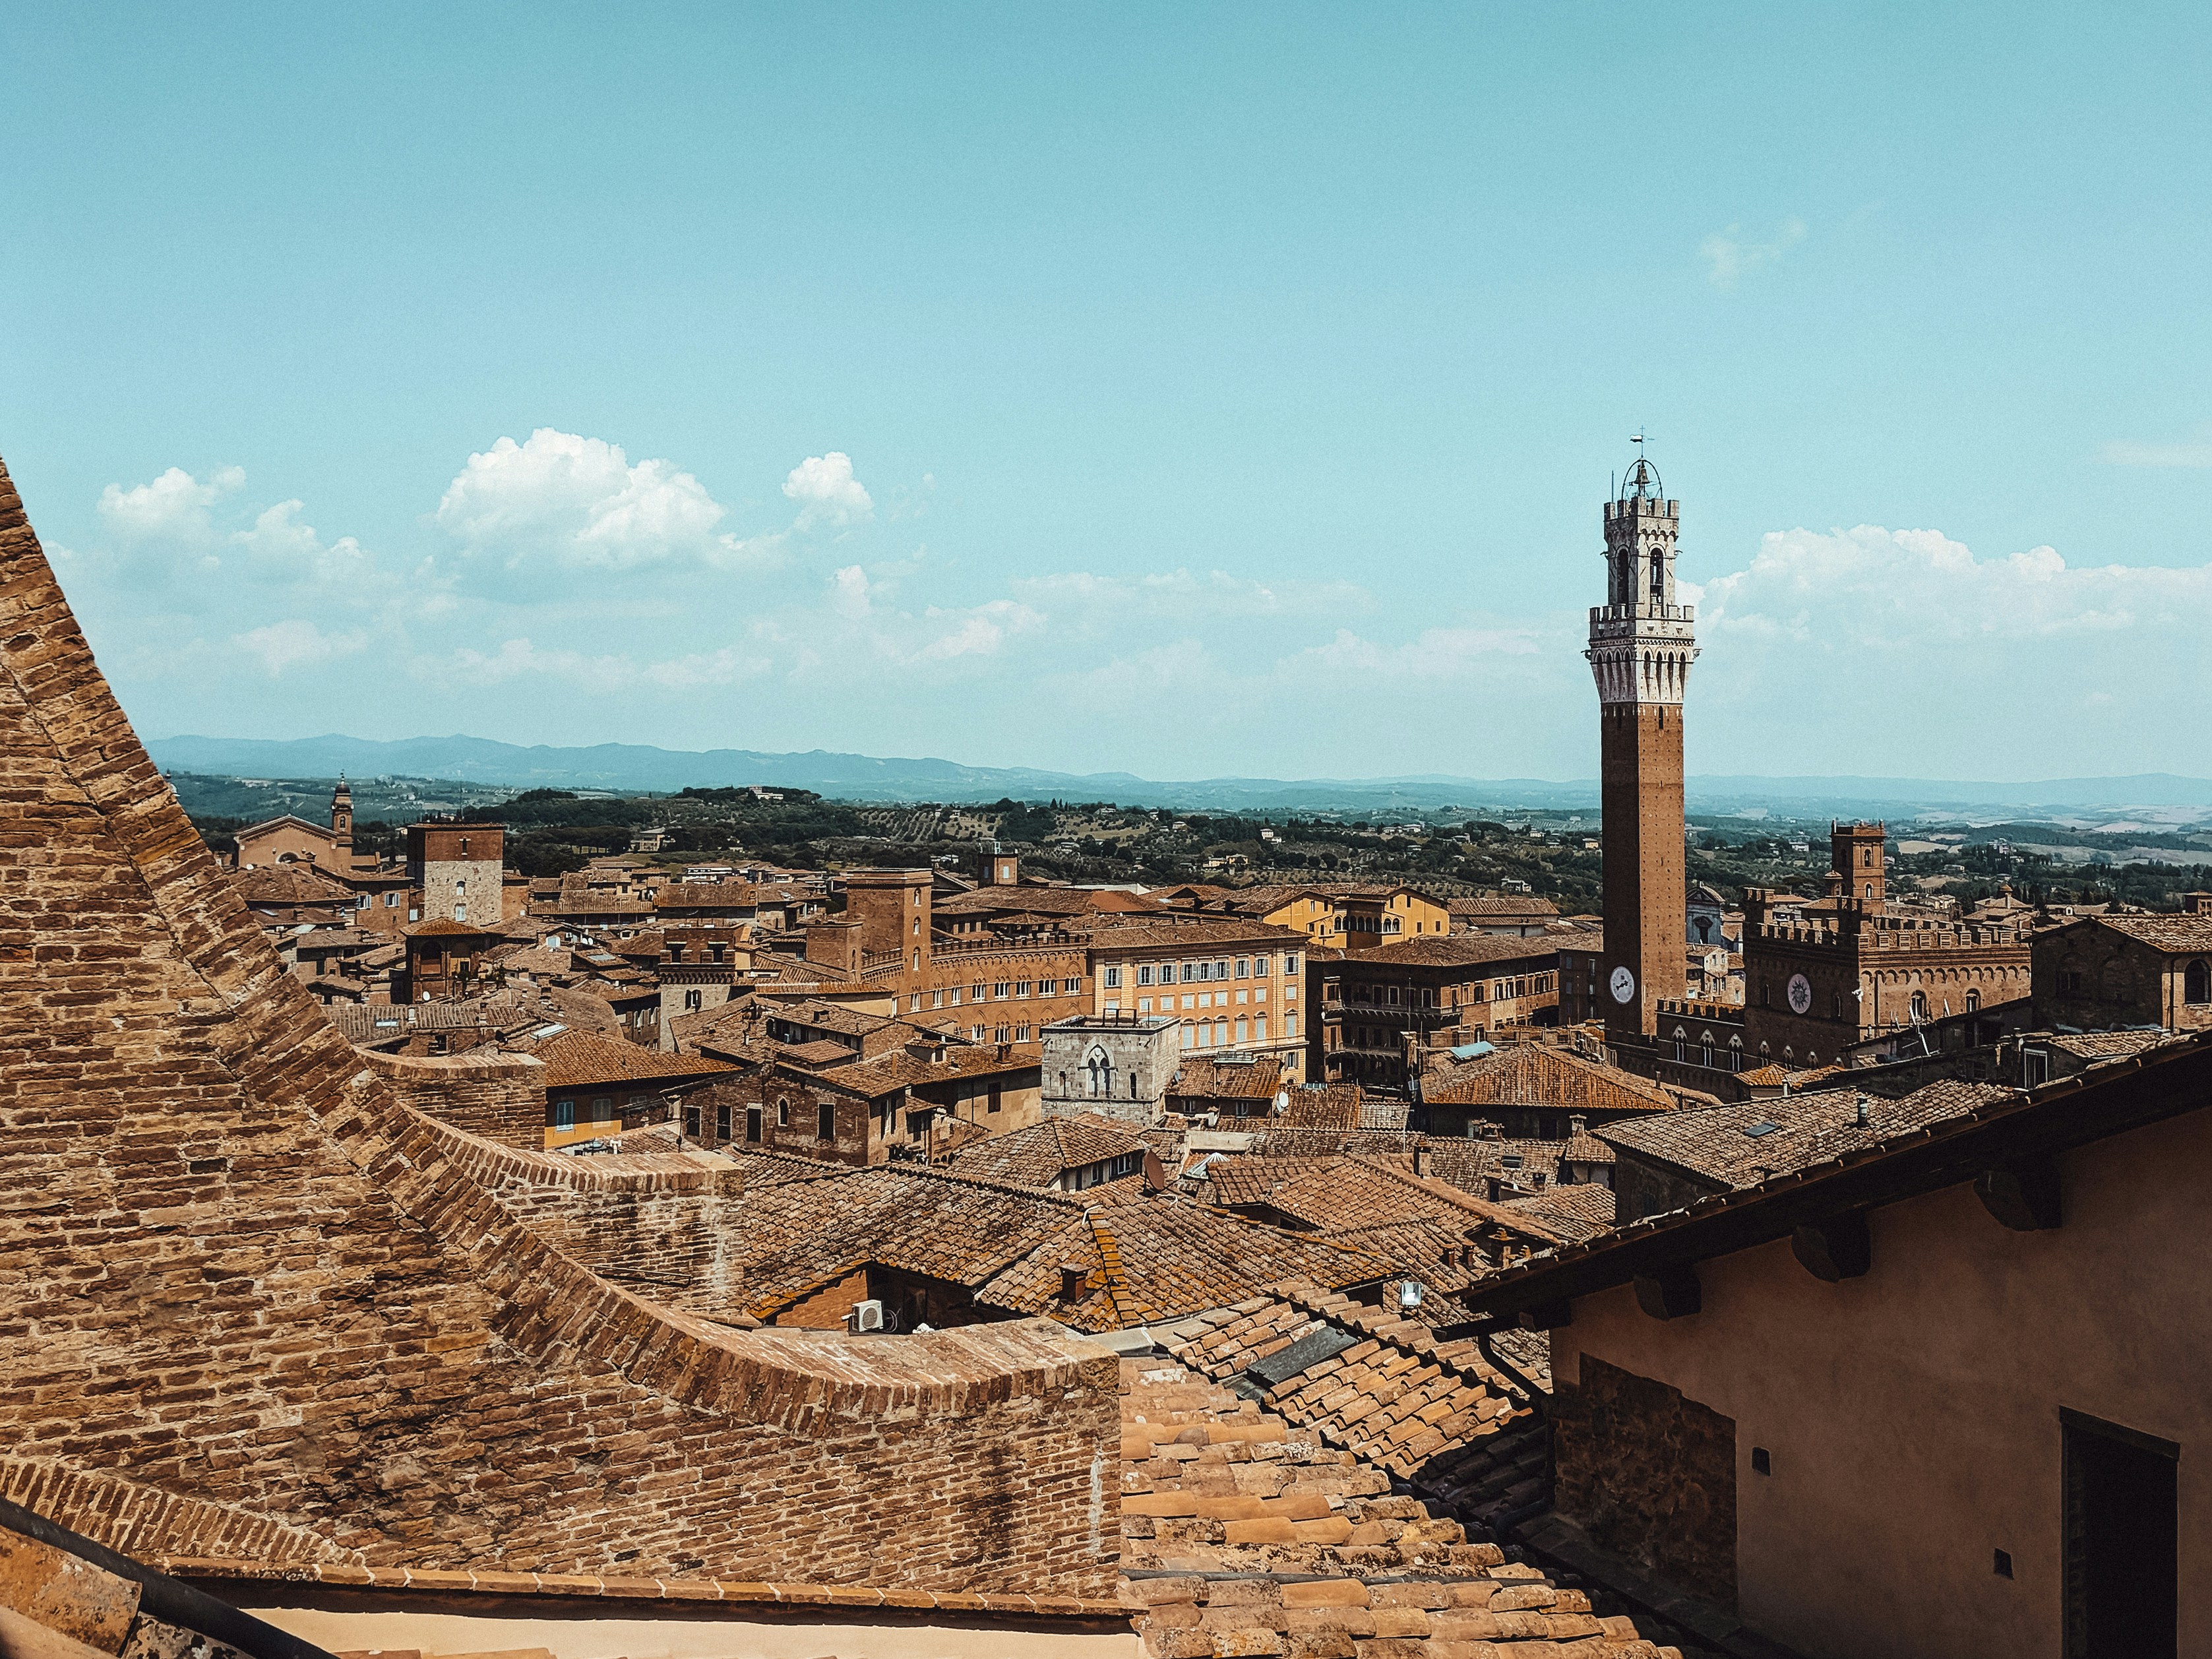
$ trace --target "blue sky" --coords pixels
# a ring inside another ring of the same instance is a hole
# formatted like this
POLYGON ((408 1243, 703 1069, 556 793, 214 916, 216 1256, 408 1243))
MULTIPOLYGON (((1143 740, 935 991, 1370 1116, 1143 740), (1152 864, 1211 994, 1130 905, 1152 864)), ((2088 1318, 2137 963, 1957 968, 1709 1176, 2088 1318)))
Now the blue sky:
POLYGON ((1685 514, 1684 577, 1705 592, 1705 649, 1686 720, 1693 770, 2018 777, 2212 767, 2212 28, 2200 8, 1869 7, 264 8, 20 9, 0 59, 0 447, 125 706, 149 735, 470 732, 512 740, 840 749, 1141 774, 1589 775, 1597 741, 1580 613, 1601 592, 1598 505, 1639 425, 1685 514))

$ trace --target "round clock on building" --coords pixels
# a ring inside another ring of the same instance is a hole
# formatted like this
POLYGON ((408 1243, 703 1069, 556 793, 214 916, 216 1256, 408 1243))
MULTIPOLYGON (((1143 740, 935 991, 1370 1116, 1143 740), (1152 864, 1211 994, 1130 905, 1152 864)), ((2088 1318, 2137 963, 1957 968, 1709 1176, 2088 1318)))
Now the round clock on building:
POLYGON ((1625 965, 1616 966, 1610 977, 1609 987, 1612 996, 1617 1003, 1626 1005, 1632 1000, 1636 992, 1636 979, 1631 969, 1625 965))
POLYGON ((1793 1012, 1801 1016, 1808 1014, 1813 1001, 1812 989, 1806 975, 1801 973, 1792 975, 1787 985, 1786 993, 1789 1006, 1793 1012))

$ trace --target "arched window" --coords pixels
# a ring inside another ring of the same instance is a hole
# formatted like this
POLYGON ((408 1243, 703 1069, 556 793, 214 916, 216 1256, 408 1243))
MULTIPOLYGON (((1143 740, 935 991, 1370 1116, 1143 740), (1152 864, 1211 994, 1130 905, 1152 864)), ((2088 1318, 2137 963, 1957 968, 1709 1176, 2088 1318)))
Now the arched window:
POLYGON ((2202 958, 2188 963, 2184 975, 2184 1001, 2189 1004, 2198 1005, 2212 1002, 2212 964, 2202 958))
POLYGON ((1981 994, 1978 988, 1969 988, 1965 994, 1965 1010, 1969 1012, 1978 1012, 1981 1006, 1981 994))
POLYGON ((1095 1046, 1086 1057, 1086 1093, 1093 1097, 1110 1096, 1112 1069, 1109 1059, 1102 1047, 1095 1046))
POLYGON ((1929 1018, 1929 1005, 1925 992, 1919 990, 1911 993, 1910 1002, 1911 1018, 1915 1023, 1924 1021, 1929 1018))
POLYGON ((1864 884, 1863 894, 1863 898, 1871 899, 1874 896, 1874 888, 1871 883, 1864 884))
POLYGON ((1729 1068, 1732 1073, 1741 1072, 1742 1041, 1739 1036, 1730 1039, 1729 1068))
POLYGON ((1686 1034, 1685 1029, 1678 1027, 1674 1036, 1674 1058, 1678 1062, 1686 1060, 1686 1034))
POLYGON ((1714 1066, 1714 1045, 1711 1033, 1703 1033, 1701 1042, 1701 1062, 1704 1066, 1709 1069, 1714 1066))

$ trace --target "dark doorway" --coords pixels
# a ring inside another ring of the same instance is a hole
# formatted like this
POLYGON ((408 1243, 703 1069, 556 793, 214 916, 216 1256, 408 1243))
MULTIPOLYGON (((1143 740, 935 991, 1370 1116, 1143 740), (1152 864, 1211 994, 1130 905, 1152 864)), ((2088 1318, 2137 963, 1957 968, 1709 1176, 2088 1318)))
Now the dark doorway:
POLYGON ((2178 1449, 2174 1443, 2062 1408, 2066 1659, 2173 1659, 2178 1653, 2178 1449))

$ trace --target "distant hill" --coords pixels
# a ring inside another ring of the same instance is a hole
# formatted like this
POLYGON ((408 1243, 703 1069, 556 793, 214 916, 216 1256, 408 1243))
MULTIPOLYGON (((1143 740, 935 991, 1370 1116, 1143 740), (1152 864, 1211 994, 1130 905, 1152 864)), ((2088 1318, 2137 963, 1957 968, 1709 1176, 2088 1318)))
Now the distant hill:
MULTIPOLYGON (((1595 780, 1474 779, 1437 774, 1360 779, 1151 781, 1122 771, 1080 775, 1030 769, 971 766, 939 758, 889 758, 818 750, 782 755, 732 749, 687 752, 639 744, 526 747, 465 736, 377 740, 332 735, 292 740, 177 737, 148 742, 155 761, 167 769, 236 776, 304 778, 399 776, 463 781, 513 788, 556 787, 653 792, 741 784, 799 787, 845 800, 965 802, 1045 798, 1228 811, 1353 810, 1369 812, 1445 807, 1580 811, 1599 805, 1595 780)), ((2158 774, 2129 777, 2001 783, 1865 777, 1693 777, 1687 782, 1691 810, 1705 813, 1750 810, 1809 817, 1859 812, 1906 817, 1921 811, 2115 811, 2130 809, 2212 808, 2212 781, 2158 774)))

